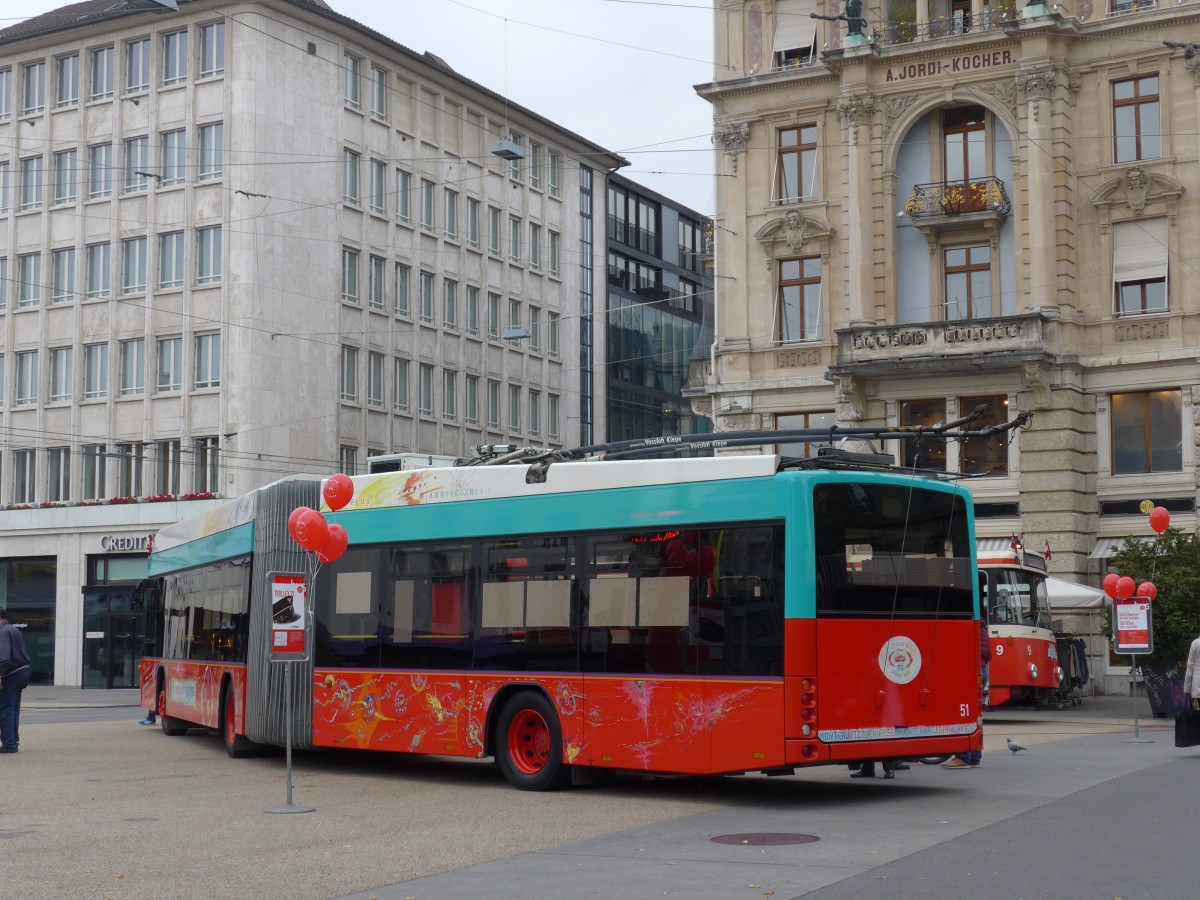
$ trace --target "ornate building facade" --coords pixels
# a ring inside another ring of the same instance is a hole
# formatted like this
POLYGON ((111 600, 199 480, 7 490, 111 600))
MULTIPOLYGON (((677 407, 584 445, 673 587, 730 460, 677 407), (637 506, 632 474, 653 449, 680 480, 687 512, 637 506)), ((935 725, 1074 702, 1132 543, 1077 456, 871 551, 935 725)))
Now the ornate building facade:
POLYGON ((895 450, 899 461, 966 475, 976 498, 979 535, 997 540, 1020 534, 1029 550, 1052 550, 1052 573, 1098 586, 1114 544, 1127 534, 1150 537, 1143 502, 1166 506, 1179 529, 1196 531, 1197 453, 1196 401, 1200 391, 1200 278, 1194 251, 1200 231, 1198 46, 1169 43, 1200 32, 1200 4, 1071 0, 1051 6, 934 0, 866 2, 852 19, 827 0, 716 0, 716 79, 697 90, 713 104, 718 175, 715 229, 716 335, 711 354, 693 362, 690 397, 719 430, 838 424, 903 425, 945 422, 979 409, 983 423, 1032 411, 1032 426, 1006 441, 895 450))

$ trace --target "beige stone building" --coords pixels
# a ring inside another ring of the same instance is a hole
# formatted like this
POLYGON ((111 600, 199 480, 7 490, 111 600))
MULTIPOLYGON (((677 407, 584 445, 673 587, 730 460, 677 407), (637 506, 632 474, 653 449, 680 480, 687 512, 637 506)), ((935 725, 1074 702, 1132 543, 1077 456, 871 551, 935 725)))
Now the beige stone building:
POLYGON ((697 90, 713 104, 718 173, 715 229, 716 339, 709 359, 694 364, 691 396, 719 430, 837 424, 904 425, 952 420, 982 406, 986 422, 1032 411, 1032 425, 1011 440, 896 451, 900 460, 971 476, 981 536, 996 539, 1023 533, 1026 549, 1052 552, 1051 573, 1098 586, 1114 537, 1152 534, 1141 506, 1146 499, 1170 509, 1173 525, 1191 533, 1197 526, 1196 398, 1200 395, 1200 186, 1199 49, 1164 44, 1200 39, 1200 3, 1069 0, 1051 6, 953 0, 868 0, 846 20, 812 18, 845 14, 828 0, 715 0, 715 79, 697 90))

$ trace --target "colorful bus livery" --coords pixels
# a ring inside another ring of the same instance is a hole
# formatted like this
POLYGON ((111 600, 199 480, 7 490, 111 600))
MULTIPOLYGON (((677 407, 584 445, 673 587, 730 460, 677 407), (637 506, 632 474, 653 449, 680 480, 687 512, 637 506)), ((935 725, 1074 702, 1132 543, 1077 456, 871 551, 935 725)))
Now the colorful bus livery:
MULTIPOLYGON (((465 466, 355 477, 355 499, 341 512, 324 511, 350 535, 346 554, 317 573, 312 600, 311 658, 296 681, 293 746, 336 747, 495 759, 506 778, 520 789, 544 789, 567 783, 575 766, 691 775, 790 770, 797 766, 948 754, 982 746, 973 523, 969 493, 946 482, 881 470, 781 469, 775 455, 554 464, 535 472, 530 465, 465 466)), ((193 724, 220 730, 233 756, 252 742, 283 744, 280 667, 266 660, 273 607, 264 583, 270 571, 303 571, 304 555, 286 534, 286 517, 298 505, 317 505, 318 482, 289 481, 258 491, 252 517, 218 533, 176 525, 161 532, 151 564, 177 635, 191 627, 189 641, 174 640, 143 669, 143 701, 157 705, 167 731, 193 724), (206 699, 193 706, 176 702, 175 681, 195 682, 206 699), (243 603, 235 583, 249 569, 243 603), (235 658, 218 658, 222 644, 235 658)))

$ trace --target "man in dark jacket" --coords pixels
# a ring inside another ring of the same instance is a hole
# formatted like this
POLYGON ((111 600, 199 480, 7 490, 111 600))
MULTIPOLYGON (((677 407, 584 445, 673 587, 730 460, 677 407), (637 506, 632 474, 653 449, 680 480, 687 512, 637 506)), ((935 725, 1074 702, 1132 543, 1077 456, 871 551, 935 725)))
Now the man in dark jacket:
POLYGON ((17 753, 19 744, 19 724, 21 695, 30 678, 30 662, 21 631, 9 622, 6 609, 0 607, 0 753, 17 753))

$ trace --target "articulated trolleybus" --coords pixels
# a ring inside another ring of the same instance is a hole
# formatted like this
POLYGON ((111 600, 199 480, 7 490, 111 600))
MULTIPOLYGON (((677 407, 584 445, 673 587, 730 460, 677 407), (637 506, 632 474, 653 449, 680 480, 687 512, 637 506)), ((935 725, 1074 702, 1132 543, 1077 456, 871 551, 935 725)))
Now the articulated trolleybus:
MULTIPOLYGON (((259 744, 285 744, 284 666, 271 663, 272 573, 309 571, 311 658, 293 663, 291 745, 487 758, 519 789, 539 790, 564 785, 585 768, 673 774, 788 773, 801 766, 945 755, 982 747, 979 623, 972 502, 964 487, 916 473, 838 463, 833 457, 783 463, 777 455, 732 455, 707 458, 561 461, 575 451, 524 451, 479 464, 355 476, 353 500, 341 511, 322 510, 349 533, 346 553, 314 574, 285 526, 295 508, 321 504, 321 481, 292 477, 157 534, 144 594, 162 610, 161 651, 142 662, 142 705, 157 709, 167 735, 198 727, 220 732, 230 755, 240 756, 259 744)), ((757 433, 769 443, 785 432, 757 433)))
POLYGON ((987 611, 991 655, 987 701, 991 708, 1002 705, 1043 706, 1064 703, 1063 673, 1059 661, 1048 596, 1046 562, 1042 556, 1025 551, 1015 537, 1010 548, 984 551, 978 558, 981 601, 987 611))

